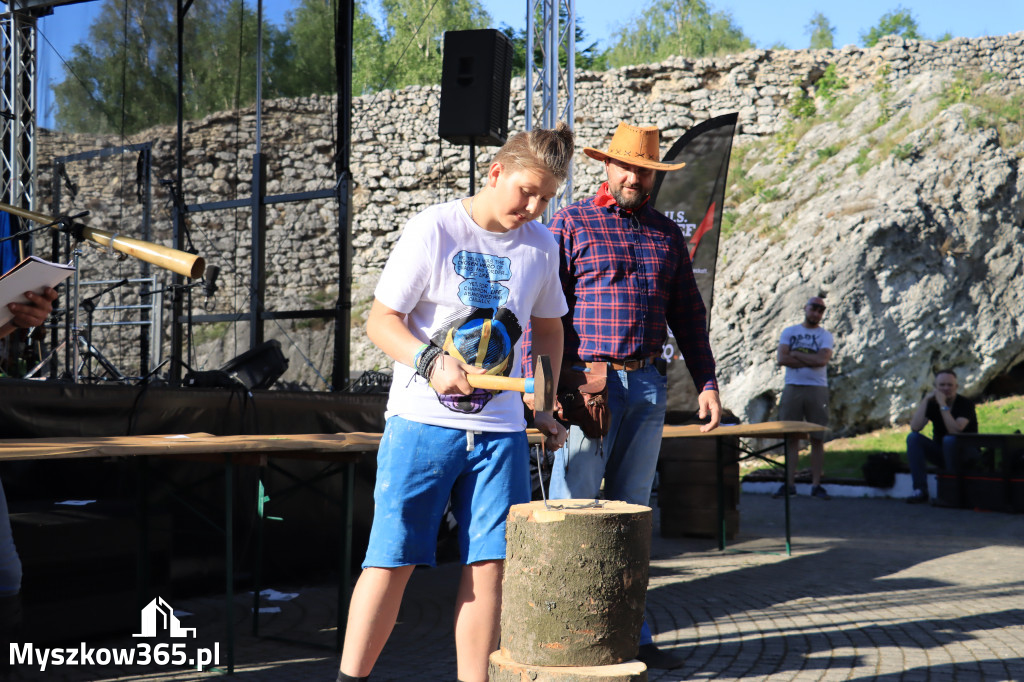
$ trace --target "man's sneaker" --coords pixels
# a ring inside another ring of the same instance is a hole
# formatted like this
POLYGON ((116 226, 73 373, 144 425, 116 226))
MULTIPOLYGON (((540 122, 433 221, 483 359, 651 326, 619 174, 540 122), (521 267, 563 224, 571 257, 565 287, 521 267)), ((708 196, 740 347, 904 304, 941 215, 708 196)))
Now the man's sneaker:
POLYGON ((910 504, 914 504, 927 503, 929 499, 928 493, 925 491, 915 489, 913 494, 911 496, 907 497, 905 501, 910 504))
POLYGON ((830 500, 831 498, 825 489, 821 485, 817 485, 812 488, 811 495, 812 497, 823 500, 830 500))
MULTIPOLYGON (((782 484, 772 496, 774 498, 780 498, 787 494, 787 488, 786 484, 782 484)), ((789 488, 789 495, 794 496, 796 495, 796 489, 794 485, 789 488)))
POLYGON ((648 644, 640 645, 638 649, 637 659, 645 664, 649 668, 668 670, 679 668, 686 664, 686 659, 674 653, 659 649, 653 642, 648 644))

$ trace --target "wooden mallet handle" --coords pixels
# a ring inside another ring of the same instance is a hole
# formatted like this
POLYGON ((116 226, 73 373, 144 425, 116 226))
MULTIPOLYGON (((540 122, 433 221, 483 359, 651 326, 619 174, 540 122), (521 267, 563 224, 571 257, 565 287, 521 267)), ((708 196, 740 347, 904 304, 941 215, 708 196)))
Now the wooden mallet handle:
POLYGON ((515 378, 503 376, 482 374, 466 374, 467 378, 470 385, 477 388, 492 390, 508 390, 526 393, 534 393, 534 378, 515 378))
POLYGON ((535 370, 535 378, 515 378, 497 375, 475 374, 466 374, 469 383, 472 387, 493 390, 507 390, 534 394, 535 412, 548 411, 554 408, 554 386, 550 360, 546 355, 538 355, 535 370))

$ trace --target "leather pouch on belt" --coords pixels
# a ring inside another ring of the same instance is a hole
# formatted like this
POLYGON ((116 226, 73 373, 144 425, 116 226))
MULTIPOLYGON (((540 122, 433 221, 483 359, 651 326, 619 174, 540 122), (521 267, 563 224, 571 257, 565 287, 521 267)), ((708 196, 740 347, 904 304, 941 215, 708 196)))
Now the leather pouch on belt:
POLYGON ((607 435, 610 424, 610 416, 608 402, 607 363, 592 363, 587 371, 568 365, 563 366, 559 379, 556 415, 561 421, 578 426, 588 438, 597 439, 607 435))

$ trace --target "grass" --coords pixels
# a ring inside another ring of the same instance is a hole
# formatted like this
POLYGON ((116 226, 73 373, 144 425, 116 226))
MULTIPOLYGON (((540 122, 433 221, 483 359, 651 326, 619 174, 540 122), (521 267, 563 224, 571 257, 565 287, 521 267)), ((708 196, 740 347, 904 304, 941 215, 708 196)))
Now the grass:
MULTIPOLYGON (((825 443, 825 477, 861 479, 863 465, 869 455, 879 453, 898 453, 905 463, 905 439, 910 430, 908 424, 874 431, 852 437, 835 439, 825 443)), ((1024 429, 1024 396, 1015 396, 978 404, 977 409, 980 431, 984 433, 1013 433, 1024 429)), ((747 460, 741 464, 741 475, 763 470, 780 472, 782 468, 770 466, 756 460, 747 460)), ((800 453, 797 470, 810 469, 809 447, 804 447, 800 453)), ((781 465, 782 457, 781 450, 775 458, 781 465)), ((926 427, 924 433, 930 436, 930 427, 926 427)))

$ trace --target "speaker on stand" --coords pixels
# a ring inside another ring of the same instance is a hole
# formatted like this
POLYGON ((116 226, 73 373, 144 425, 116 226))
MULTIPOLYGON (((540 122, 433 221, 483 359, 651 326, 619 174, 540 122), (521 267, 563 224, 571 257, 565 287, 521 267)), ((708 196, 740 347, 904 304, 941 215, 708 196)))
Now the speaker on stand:
POLYGON ((512 41, 503 33, 495 29, 447 31, 444 35, 440 106, 438 131, 441 138, 455 145, 470 145, 470 194, 475 193, 475 144, 501 146, 507 140, 511 70, 513 54, 512 41))

